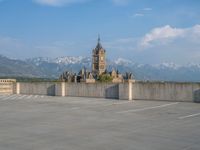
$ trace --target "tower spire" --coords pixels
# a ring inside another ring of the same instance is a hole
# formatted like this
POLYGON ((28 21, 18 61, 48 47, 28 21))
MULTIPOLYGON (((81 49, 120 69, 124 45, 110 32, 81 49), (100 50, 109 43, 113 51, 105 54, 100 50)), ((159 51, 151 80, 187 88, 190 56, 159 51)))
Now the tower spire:
POLYGON ((102 48, 100 36, 100 34, 98 34, 98 39, 96 49, 99 50, 102 48))
POLYGON ((100 38, 100 34, 98 34, 98 42, 99 44, 101 39, 100 38))

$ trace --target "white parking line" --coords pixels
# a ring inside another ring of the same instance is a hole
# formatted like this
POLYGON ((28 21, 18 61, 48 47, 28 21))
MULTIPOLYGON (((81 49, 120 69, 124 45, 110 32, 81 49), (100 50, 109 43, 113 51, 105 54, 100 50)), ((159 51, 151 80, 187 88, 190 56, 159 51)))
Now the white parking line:
POLYGON ((0 95, 0 99, 10 96, 8 95, 0 95))
POLYGON ((28 99, 29 99, 33 97, 33 95, 29 95, 29 96, 25 98, 28 99))
POLYGON ((39 95, 35 95, 34 98, 37 98, 38 96, 39 95))
POLYGON ((80 109, 80 107, 73 107, 69 110, 76 110, 80 109))
POLYGON ((18 99, 22 99, 26 97, 28 95, 20 95, 18 99))
POLYGON ((1 100, 6 100, 10 99, 14 97, 16 97, 16 95, 11 95, 9 96, 4 98, 1 100))
POLYGON ((11 98, 9 98, 13 100, 18 98, 20 96, 16 95, 13 95, 15 96, 11 98))
POLYGON ((175 102, 177 103, 172 103, 161 105, 156 106, 152 107, 148 107, 144 108, 136 109, 129 110, 116 112, 117 113, 124 114, 122 113, 136 112, 147 110, 150 110, 160 108, 168 107, 169 106, 178 104, 180 102, 175 102))
POLYGON ((117 102, 105 105, 101 105, 104 106, 109 106, 120 105, 129 103, 133 103, 133 101, 127 101, 123 102, 117 102))
POLYGON ((193 114, 185 116, 179 117, 179 119, 184 119, 193 117, 200 116, 200 113, 196 113, 198 114, 193 114))

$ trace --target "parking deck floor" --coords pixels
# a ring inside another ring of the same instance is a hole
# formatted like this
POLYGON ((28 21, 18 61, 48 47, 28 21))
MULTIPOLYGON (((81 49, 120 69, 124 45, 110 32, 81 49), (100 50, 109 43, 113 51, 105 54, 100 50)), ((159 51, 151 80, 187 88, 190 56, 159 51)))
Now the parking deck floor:
POLYGON ((0 95, 0 150, 200 150, 200 104, 193 103, 173 102, 149 101, 131 101, 115 100, 88 98, 66 97, 53 97, 34 95, 0 95))

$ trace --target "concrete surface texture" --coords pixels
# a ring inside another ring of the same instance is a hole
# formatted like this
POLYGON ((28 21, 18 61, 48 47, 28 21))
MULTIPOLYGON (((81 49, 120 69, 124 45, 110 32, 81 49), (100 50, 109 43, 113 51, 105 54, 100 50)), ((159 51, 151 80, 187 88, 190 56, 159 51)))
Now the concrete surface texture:
POLYGON ((152 82, 136 81, 131 84, 126 82, 126 83, 115 84, 113 83, 91 83, 93 84, 82 83, 48 82, 43 82, 17 83, 15 87, 16 87, 16 93, 21 94, 44 95, 55 96, 65 96, 84 97, 109 98, 113 99, 134 100, 156 100, 175 101, 196 102, 200 102, 200 83, 186 83, 164 82, 152 82))
POLYGON ((119 88, 118 84, 108 83, 90 83, 92 84, 82 83, 77 84, 75 83, 66 83, 65 88, 66 92, 66 96, 73 96, 86 97, 109 98, 118 99, 119 97, 119 88))
POLYGON ((200 105, 195 103, 177 102, 145 101, 128 101, 104 99, 67 97, 51 97, 40 95, 0 95, 0 149, 3 150, 95 150, 179 150, 200 150, 200 105))
POLYGON ((200 100, 200 84, 198 83, 184 83, 166 82, 145 82, 139 81, 141 82, 137 82, 133 83, 132 93, 133 97, 133 99, 138 100, 142 99, 143 100, 167 100, 176 101, 199 102, 200 100))
POLYGON ((138 81, 131 84, 129 83, 114 84, 112 83, 96 83, 92 84, 82 83, 73 83, 51 82, 23 82, 19 83, 7 82, 0 82, 0 94, 11 94, 15 93, 20 94, 41 95, 58 96, 65 96, 86 97, 109 98, 114 99, 137 100, 158 100, 177 101, 196 102, 200 102, 200 83, 186 83, 164 82, 150 82, 138 81))
MULTIPOLYGON (((35 95, 33 94, 44 95, 55 96, 56 94, 56 84, 58 83, 52 82, 20 82, 20 94, 30 94, 35 95)), ((59 84, 58 88, 60 86, 59 84)))

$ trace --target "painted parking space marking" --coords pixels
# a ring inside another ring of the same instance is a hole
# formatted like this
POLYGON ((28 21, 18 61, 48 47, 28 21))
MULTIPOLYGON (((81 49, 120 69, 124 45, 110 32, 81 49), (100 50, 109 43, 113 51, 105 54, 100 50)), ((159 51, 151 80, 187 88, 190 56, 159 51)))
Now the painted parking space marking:
POLYGON ((78 110, 82 108, 79 107, 74 107, 70 108, 70 110, 78 110))
POLYGON ((10 99, 14 97, 16 97, 16 95, 11 95, 9 96, 4 98, 1 100, 6 100, 10 99))
POLYGON ((108 101, 104 102, 99 102, 101 103, 97 102, 95 102, 87 103, 90 105, 87 107, 92 108, 99 107, 103 107, 116 106, 125 104, 130 103, 132 103, 132 101, 120 102, 109 102, 109 104, 107 104, 108 101))
POLYGON ((18 99, 22 99, 26 97, 28 95, 20 95, 18 99))
POLYGON ((126 101, 124 102, 115 102, 110 104, 104 105, 101 106, 110 106, 121 105, 129 103, 133 103, 133 101, 126 101))
POLYGON ((193 114, 185 116, 179 117, 179 119, 187 119, 188 118, 200 116, 200 113, 195 113, 197 114, 193 114))
POLYGON ((20 96, 19 95, 15 95, 11 98, 9 99, 13 100, 16 99, 20 96))
POLYGON ((32 95, 28 95, 30 96, 26 97, 26 99, 30 99, 34 96, 32 95))
POLYGON ((10 96, 8 95, 0 95, 0 99, 10 96))
POLYGON ((159 108, 162 108, 174 105, 179 104, 179 102, 175 102, 177 103, 170 103, 162 105, 160 105, 152 107, 147 107, 138 109, 134 109, 122 111, 116 112, 117 113, 121 114, 125 113, 138 112, 147 110, 151 110, 159 108))

